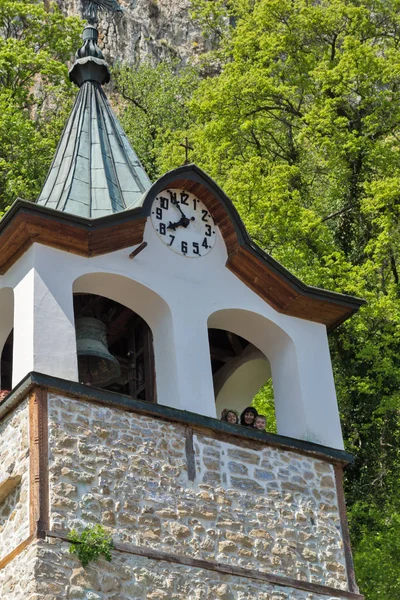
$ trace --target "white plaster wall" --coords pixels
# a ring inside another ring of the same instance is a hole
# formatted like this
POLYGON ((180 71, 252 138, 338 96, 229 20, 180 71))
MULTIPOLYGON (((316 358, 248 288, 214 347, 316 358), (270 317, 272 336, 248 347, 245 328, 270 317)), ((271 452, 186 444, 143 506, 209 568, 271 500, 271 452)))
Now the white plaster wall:
POLYGON ((264 384, 267 382, 271 375, 269 363, 266 359, 258 358, 247 362, 238 367, 227 380, 220 390, 216 398, 216 404, 217 416, 220 416, 224 408, 228 408, 236 410, 240 414, 245 408, 250 405, 254 397, 264 384))
POLYGON ((71 380, 77 380, 76 340, 72 296, 72 282, 64 278, 62 269, 58 269, 55 263, 52 268, 50 259, 47 266, 38 262, 37 267, 33 267, 16 286, 14 290, 15 301, 13 365, 13 388, 30 370, 71 380))
POLYGON ((74 291, 88 291, 94 280, 89 284, 88 274, 111 274, 119 279, 96 275, 97 283, 91 289, 107 297, 113 298, 133 309, 149 323, 154 335, 158 402, 212 416, 216 416, 207 332, 207 327, 225 328, 246 338, 264 353, 271 363, 279 433, 336 447, 343 448, 325 326, 278 313, 245 285, 224 266, 228 255, 220 233, 212 251, 202 258, 188 258, 180 256, 166 247, 157 237, 150 222, 146 226, 144 238, 149 245, 132 260, 128 257, 134 247, 92 258, 86 258, 36 244, 30 248, 0 281, 0 287, 15 288, 15 346, 14 385, 32 369, 73 380, 77 379, 75 336, 73 326, 72 290, 75 283, 74 291))

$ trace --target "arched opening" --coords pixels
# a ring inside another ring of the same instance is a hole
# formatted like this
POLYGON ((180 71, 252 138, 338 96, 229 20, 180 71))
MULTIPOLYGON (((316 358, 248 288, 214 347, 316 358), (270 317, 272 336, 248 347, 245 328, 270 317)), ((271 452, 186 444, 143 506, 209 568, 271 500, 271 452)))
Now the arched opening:
POLYGON ((153 347, 154 351, 155 377, 157 403, 169 406, 177 406, 177 400, 179 396, 177 388, 177 365, 175 354, 171 352, 174 342, 174 334, 171 311, 165 300, 152 290, 140 282, 123 275, 105 272, 84 273, 73 282, 73 294, 93 294, 112 300, 129 309, 144 320, 151 330, 154 342, 153 347))
POLYGON ((0 366, 0 401, 2 396, 6 395, 12 388, 12 376, 13 354, 13 329, 7 339, 4 345, 1 353, 0 366))
POLYGON ((131 309, 116 301, 98 294, 86 293, 74 293, 74 311, 77 336, 78 370, 80 382, 131 396, 138 399, 150 402, 156 402, 154 358, 152 332, 146 321, 131 309))
POLYGON ((14 309, 14 294, 12 288, 4 288, 0 290, 0 401, 12 388, 13 351, 13 331, 14 309))
POLYGON ((225 329, 209 328, 208 332, 217 417, 220 417, 225 409, 234 410, 239 417, 245 408, 249 406, 256 408, 258 414, 264 416, 266 421, 266 429, 271 432, 276 432, 276 421, 272 380, 269 360, 261 351, 248 340, 237 334, 225 329))
POLYGON ((247 310, 234 308, 216 311, 208 319, 208 326, 210 333, 210 354, 216 356, 213 341, 213 330, 222 330, 222 335, 226 340, 224 350, 230 344, 230 356, 226 367, 222 367, 228 374, 224 382, 226 395, 222 396, 218 373, 218 363, 212 364, 214 384, 216 393, 217 409, 229 408, 228 402, 234 396, 228 393, 233 390, 242 410, 251 403, 262 414, 267 414, 267 431, 287 435, 292 429, 292 424, 300 422, 303 417, 297 356, 294 344, 290 336, 278 325, 263 315, 247 310), (233 352, 239 353, 242 347, 241 359, 232 357, 233 352), (225 405, 221 407, 221 398, 223 398, 225 405), (233 350, 236 343, 237 351, 233 350), (231 338, 233 333, 237 338, 231 338))

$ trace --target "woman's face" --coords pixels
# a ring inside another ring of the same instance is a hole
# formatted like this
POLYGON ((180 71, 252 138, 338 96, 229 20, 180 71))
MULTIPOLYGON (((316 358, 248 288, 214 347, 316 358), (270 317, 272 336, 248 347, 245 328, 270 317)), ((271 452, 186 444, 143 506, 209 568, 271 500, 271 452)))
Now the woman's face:
POLYGON ((236 414, 232 412, 228 412, 226 419, 228 423, 236 424, 237 423, 237 419, 236 414))
POLYGON ((251 425, 253 423, 255 416, 252 411, 247 411, 249 412, 245 412, 244 417, 244 421, 247 425, 251 425))

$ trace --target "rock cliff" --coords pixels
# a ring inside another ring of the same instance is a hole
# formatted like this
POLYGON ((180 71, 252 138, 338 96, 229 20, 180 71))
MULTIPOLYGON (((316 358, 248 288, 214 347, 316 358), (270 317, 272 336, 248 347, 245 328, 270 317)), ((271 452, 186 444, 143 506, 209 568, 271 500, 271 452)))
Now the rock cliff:
MULTIPOLYGON (((141 62, 148 59, 155 63, 167 58, 178 58, 184 65, 190 58, 194 58, 205 49, 205 42, 199 29, 190 17, 190 0, 118 0, 124 12, 113 17, 108 15, 102 18, 99 26, 101 46, 108 60, 115 61, 141 62)), ((57 0, 64 13, 70 15, 76 14, 81 15, 81 0, 57 0)))

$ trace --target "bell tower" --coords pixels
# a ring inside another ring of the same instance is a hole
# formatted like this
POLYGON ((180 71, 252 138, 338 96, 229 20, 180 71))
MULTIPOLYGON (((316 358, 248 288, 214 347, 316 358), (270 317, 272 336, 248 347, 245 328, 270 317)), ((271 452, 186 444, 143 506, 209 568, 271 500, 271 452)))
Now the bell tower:
POLYGON ((0 409, 0 597, 9 600, 33 599, 142 600, 146 599, 303 600, 362 600, 354 577, 341 474, 352 458, 344 449, 326 334, 357 312, 362 300, 307 286, 252 242, 232 202, 211 178, 195 165, 184 165, 151 182, 107 101, 103 86, 111 76, 98 44, 97 11, 118 9, 115 0, 85 0, 88 22, 69 77, 80 89, 41 193, 35 204, 18 199, 0 222, 0 336, 2 397, 0 409), (219 421, 220 408, 228 401, 244 409, 256 386, 272 377, 277 434, 219 421), (98 524, 106 528, 115 543, 110 564, 102 559, 84 568, 70 552, 69 532, 98 524))

